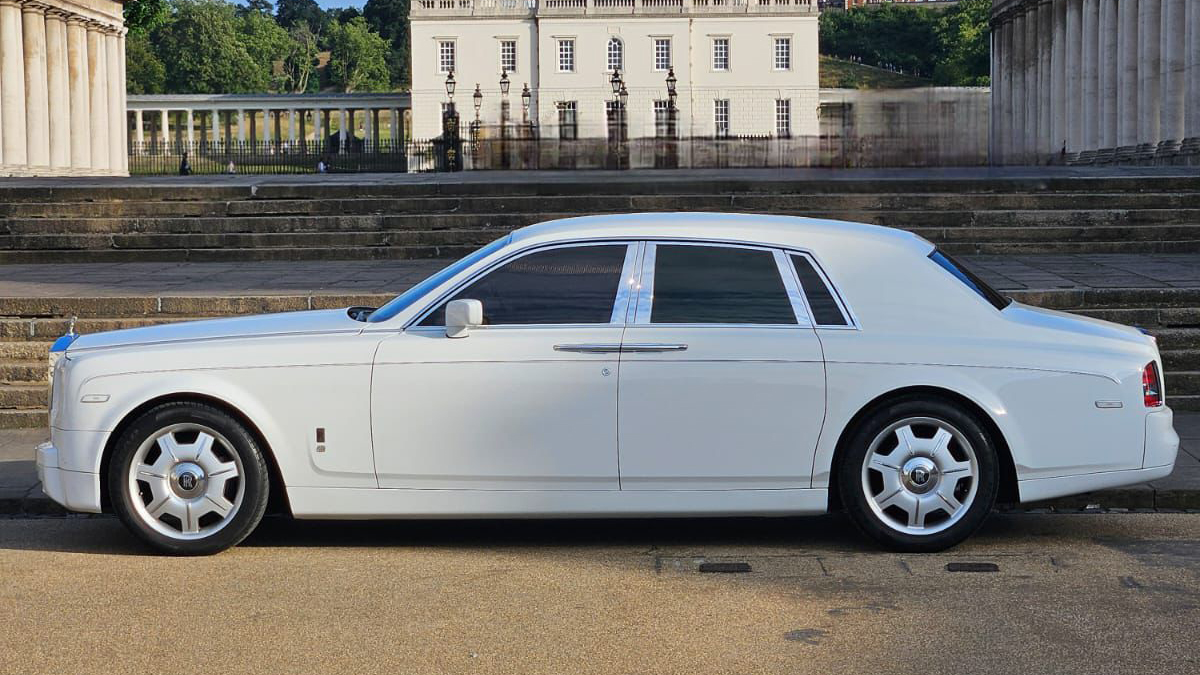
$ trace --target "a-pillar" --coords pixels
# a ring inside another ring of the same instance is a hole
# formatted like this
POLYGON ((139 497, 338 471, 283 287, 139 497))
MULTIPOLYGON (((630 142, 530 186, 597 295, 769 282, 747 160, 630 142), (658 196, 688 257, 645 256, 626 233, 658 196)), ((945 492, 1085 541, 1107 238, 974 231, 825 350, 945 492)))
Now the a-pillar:
POLYGON ((1018 8, 1013 16, 1011 24, 1013 33, 1011 70, 1012 74, 1012 84, 1011 88, 1013 103, 1011 155, 1007 159, 1007 164, 1024 164, 1026 160, 1025 153, 1025 106, 1027 106, 1025 80, 1025 66, 1027 55, 1025 40, 1025 20, 1023 8, 1018 8))
POLYGON ((1052 82, 1051 107, 1052 119, 1051 123, 1052 143, 1051 152, 1057 156, 1065 151, 1067 135, 1067 76, 1066 63, 1067 43, 1066 32, 1067 0, 1053 0, 1053 45, 1051 57, 1051 74, 1052 82))
POLYGON ((27 149, 23 43, 22 16, 20 4, 14 0, 0 0, 0 118, 4 122, 0 127, 0 149, 3 153, 3 164, 22 166, 28 163, 27 149))
POLYGON ((1135 154, 1138 137, 1138 107, 1139 99, 1138 62, 1139 56, 1138 3, 1127 1, 1118 3, 1119 62, 1119 73, 1117 108, 1118 126, 1118 145, 1117 160, 1123 162, 1131 160, 1135 154))
POLYGON ((1099 0, 1084 0, 1082 7, 1082 54, 1081 58, 1082 78, 1081 92, 1082 110, 1082 129, 1079 150, 1081 151, 1080 162, 1089 163, 1095 160, 1095 151, 1100 145, 1099 64, 1098 58, 1099 18, 1100 13, 1099 0))
POLYGON ((1112 161, 1117 143, 1118 116, 1117 112, 1119 68, 1118 55, 1119 34, 1117 20, 1117 0, 1101 0, 1099 30, 1100 34, 1099 53, 1100 138, 1097 159, 1101 161, 1112 161))
POLYGON ((49 118, 50 166, 63 172, 71 166, 71 123, 66 14, 60 10, 52 9, 47 10, 45 22, 47 51, 47 63, 49 118))
POLYGON ((1185 40, 1187 63, 1188 81, 1186 103, 1186 139, 1183 144, 1183 153, 1200 158, 1200 2, 1187 2, 1187 36, 1185 40))
POLYGON ((1067 100, 1067 161, 1073 161, 1078 158, 1083 138, 1082 111, 1083 78, 1081 60, 1083 56, 1082 13, 1082 0, 1068 0, 1067 9, 1066 40, 1067 100))
POLYGON ((34 2, 25 2, 22 6, 23 39, 27 148, 27 163, 34 167, 48 167, 50 163, 49 141, 49 104, 46 55, 45 5, 34 2))
POLYGON ((89 22, 86 27, 89 86, 89 110, 91 167, 102 173, 108 173, 110 160, 107 127, 105 120, 108 114, 108 83, 106 45, 102 25, 96 22, 89 22))
POLYGON ((1138 79, 1140 84, 1138 117, 1139 123, 1137 155, 1139 159, 1149 159, 1153 157, 1160 139, 1161 117, 1161 0, 1138 0, 1139 38, 1139 68, 1138 79))
POLYGON ((1042 0, 1039 5, 1038 18, 1038 45, 1037 49, 1039 90, 1038 95, 1039 105, 1037 141, 1039 158, 1042 162, 1053 153, 1052 128, 1052 67, 1053 35, 1053 3, 1049 0, 1042 0))
POLYGON ((1185 99, 1187 95, 1186 51, 1187 47, 1184 43, 1186 32, 1186 0, 1164 0, 1161 25, 1163 50, 1162 55, 1162 86, 1161 139, 1156 152, 1161 157, 1172 157, 1180 151, 1185 132, 1185 99))
POLYGON ((91 169, 91 132, 90 125, 91 117, 89 87, 90 78, 88 68, 89 62, 87 54, 87 33, 84 20, 75 16, 68 18, 66 31, 70 109, 70 166, 77 171, 91 169))
POLYGON ((127 159, 125 144, 125 79, 121 76, 122 66, 120 45, 122 28, 110 28, 104 35, 108 77, 107 106, 109 168, 111 173, 125 173, 125 163, 127 159))

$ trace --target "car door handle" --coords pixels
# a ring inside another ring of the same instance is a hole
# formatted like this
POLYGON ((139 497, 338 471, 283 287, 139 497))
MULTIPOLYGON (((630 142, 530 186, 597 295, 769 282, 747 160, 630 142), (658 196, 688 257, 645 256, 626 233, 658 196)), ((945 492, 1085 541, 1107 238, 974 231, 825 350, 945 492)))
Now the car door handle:
POLYGON ((634 343, 632 344, 623 344, 621 348, 621 352, 632 353, 644 353, 675 352, 684 351, 688 349, 688 344, 649 343, 634 343))
POLYGON ((621 350, 621 344, 599 343, 591 343, 587 344, 559 344, 554 346, 554 351, 595 354, 614 353, 619 353, 621 350))

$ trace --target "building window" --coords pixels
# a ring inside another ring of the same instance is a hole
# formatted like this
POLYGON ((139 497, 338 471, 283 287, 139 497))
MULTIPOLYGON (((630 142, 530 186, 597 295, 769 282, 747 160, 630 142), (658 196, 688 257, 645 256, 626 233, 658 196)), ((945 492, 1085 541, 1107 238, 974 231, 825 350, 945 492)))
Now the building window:
POLYGON ((502 71, 512 72, 516 72, 517 68, 517 44, 515 40, 502 40, 500 43, 500 58, 502 71))
POLYGON ((671 67, 671 42, 670 38, 655 38, 654 43, 654 69, 657 71, 668 71, 671 67))
POLYGON ((727 99, 718 99, 714 101, 714 113, 715 135, 722 138, 729 136, 730 126, 729 120, 730 114, 730 101, 727 99))
POLYGON ((575 72, 575 39, 558 39, 558 72, 575 72))
POLYGON ((667 100, 655 100, 653 104, 655 127, 655 134, 656 138, 667 138, 671 136, 670 129, 670 115, 669 104, 667 100))
POLYGON ((448 74, 456 69, 456 42, 452 40, 442 40, 438 42, 439 47, 438 70, 439 74, 448 74))
POLYGON ((618 37, 611 37, 607 45, 607 70, 611 72, 624 69, 623 58, 623 43, 618 37))
POLYGON ((791 37, 776 37, 774 41, 774 70, 791 70, 791 37))
POLYGON ((715 71, 728 71, 730 60, 730 41, 728 37, 713 38, 712 49, 712 69, 715 71))
POLYGON ((783 138, 791 137, 791 103, 790 99, 777 99, 775 103, 776 136, 783 138))
POLYGON ((577 112, 577 101, 561 101, 557 103, 559 132, 559 138, 563 140, 574 140, 578 138, 577 112))

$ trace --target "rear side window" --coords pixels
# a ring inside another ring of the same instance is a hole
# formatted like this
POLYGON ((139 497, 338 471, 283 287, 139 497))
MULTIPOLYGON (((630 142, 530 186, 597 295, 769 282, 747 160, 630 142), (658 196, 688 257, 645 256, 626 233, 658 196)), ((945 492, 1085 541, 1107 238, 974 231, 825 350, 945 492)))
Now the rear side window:
POLYGON ((1011 303, 1011 299, 1003 296, 966 268, 936 248, 928 257, 999 310, 1003 309, 1011 303))
POLYGON ((804 293, 813 314, 813 320, 816 325, 831 326, 847 326, 848 322, 832 293, 820 275, 815 269, 809 259, 800 255, 791 255, 792 262, 804 293))
POLYGON ((714 246, 672 245, 657 245, 655 252, 653 295, 650 324, 796 324, 797 321, 772 252, 763 250, 714 246))
MULTIPOLYGON (((474 299, 482 302, 485 325, 569 324, 610 324, 628 244, 614 244, 562 247, 531 253, 511 261, 487 273, 456 294, 451 299, 474 299)), ((421 322, 421 326, 441 326, 445 324, 445 302, 421 322)))

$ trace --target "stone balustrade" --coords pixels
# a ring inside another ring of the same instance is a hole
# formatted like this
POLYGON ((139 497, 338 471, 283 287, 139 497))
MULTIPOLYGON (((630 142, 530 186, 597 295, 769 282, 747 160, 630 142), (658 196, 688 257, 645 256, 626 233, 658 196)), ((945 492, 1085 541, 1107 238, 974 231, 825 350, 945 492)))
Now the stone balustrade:
POLYGON ((560 17, 606 15, 679 15, 774 14, 816 14, 819 10, 816 0, 413 0, 410 11, 412 17, 560 17))
POLYGON ((125 107, 125 44, 121 2, 110 0, 0 0, 0 176, 25 175, 126 175, 126 152, 122 130, 125 107))

